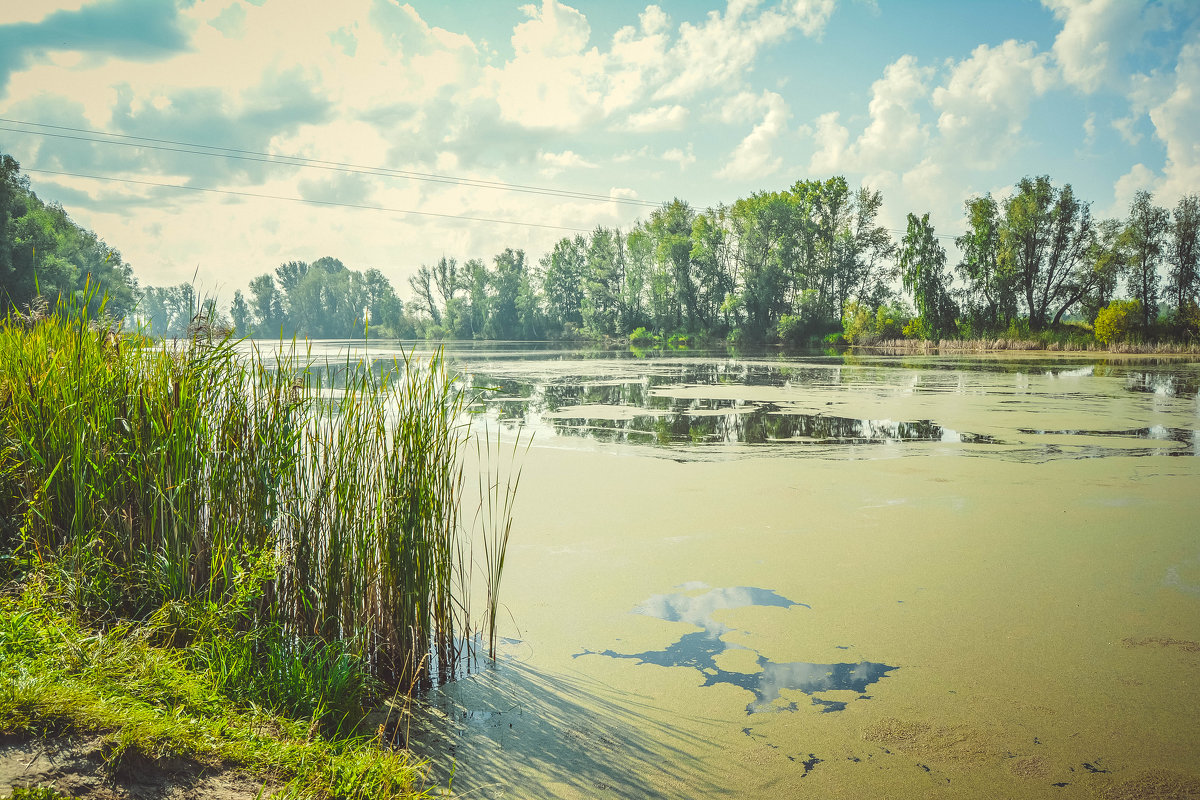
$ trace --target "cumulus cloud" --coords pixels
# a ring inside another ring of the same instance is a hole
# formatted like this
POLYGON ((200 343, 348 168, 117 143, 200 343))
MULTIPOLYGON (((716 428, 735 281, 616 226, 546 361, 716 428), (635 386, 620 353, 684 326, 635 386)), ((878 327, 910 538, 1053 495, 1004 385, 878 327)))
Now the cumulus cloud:
POLYGON ((678 41, 667 56, 674 75, 654 92, 657 99, 689 97, 709 87, 741 82, 762 48, 787 40, 796 30, 809 37, 819 36, 834 9, 834 0, 792 0, 756 13, 756 0, 730 0, 724 14, 713 10, 701 24, 683 23, 680 27, 678 41))
POLYGON ((932 68, 920 66, 913 55, 905 55, 885 68, 883 76, 872 84, 872 97, 868 107, 869 121, 860 136, 851 143, 849 130, 839 123, 837 112, 826 113, 817 119, 813 136, 816 148, 810 163, 810 171, 824 173, 852 170, 868 172, 879 169, 886 164, 911 163, 922 156, 930 138, 929 125, 923 122, 917 104, 925 100, 929 93, 928 82, 933 72, 932 68))
POLYGON ((697 161, 693 146, 690 142, 685 150, 678 148, 672 148, 663 153, 662 158, 667 161, 677 163, 681 171, 697 161))
POLYGON ((717 88, 725 90, 742 86, 762 48, 783 42, 797 32, 807 36, 819 36, 833 10, 834 0, 787 0, 760 10, 758 1, 729 0, 725 11, 711 11, 701 23, 683 22, 672 40, 669 17, 659 7, 650 5, 639 15, 639 25, 619 28, 606 50, 591 42, 591 29, 584 13, 557 0, 542 0, 542 4, 521 7, 528 19, 515 28, 512 38, 514 57, 502 65, 486 68, 503 118, 529 127, 574 131, 630 109, 629 125, 632 130, 671 130, 681 125, 687 111, 677 102, 717 88))
POLYGON ((1111 125, 1118 133, 1125 142, 1131 145, 1136 146, 1142 140, 1142 134, 1133 129, 1138 120, 1135 116, 1130 116, 1118 118, 1111 121, 1111 125))
POLYGON ((516 55, 501 68, 489 68, 502 118, 530 127, 575 129, 602 117, 604 93, 604 60, 597 48, 587 49, 591 29, 584 15, 575 9, 552 0, 544 0, 541 8, 527 4, 521 10, 530 17, 514 29, 512 44, 516 55))
POLYGON ((1155 135, 1166 146, 1166 158, 1162 179, 1158 187, 1162 201, 1172 203, 1182 194, 1195 192, 1200 185, 1200 43, 1194 42, 1186 45, 1181 50, 1174 74, 1174 85, 1163 101, 1150 109, 1149 116, 1154 125, 1155 135))
POLYGON ((779 170, 783 162, 782 157, 775 154, 774 147, 785 132, 790 114, 789 108, 783 97, 774 92, 764 90, 759 103, 765 110, 762 121, 738 144, 723 167, 716 173, 717 177, 729 180, 746 180, 764 177, 779 170))
POLYGON ((689 116, 688 109, 680 105, 663 105, 648 108, 642 111, 632 113, 620 127, 625 130, 636 132, 658 132, 682 129, 689 116))
POLYGON ((111 2, 76 8, 71 3, 33 21, 14 21, 26 16, 6 15, 8 24, 0 25, 0 91, 4 87, 12 71, 28 65, 33 60, 46 58, 49 53, 66 50, 132 60, 153 61, 181 51, 187 47, 187 38, 180 23, 180 16, 173 5, 155 0, 115 0, 111 2))
POLYGON ((980 168, 993 168, 1007 156, 1028 115, 1031 101, 1046 92, 1056 82, 1056 74, 1046 53, 1037 53, 1035 44, 1009 40, 996 47, 980 44, 969 57, 954 66, 946 83, 933 91, 932 104, 941 111, 936 124, 946 145, 980 168))
POLYGON ((1052 53, 1060 66, 1064 81, 1089 94, 1107 86, 1120 85, 1127 81, 1128 72, 1123 69, 1127 56, 1142 47, 1145 37, 1149 32, 1162 29, 1170 24, 1164 9, 1125 0, 1042 0, 1064 26, 1055 38, 1052 53))
POLYGON ((539 162, 543 164, 542 173, 550 178, 567 169, 595 169, 597 164, 589 161, 571 150, 566 150, 560 153, 546 152, 539 153, 538 158, 539 162))

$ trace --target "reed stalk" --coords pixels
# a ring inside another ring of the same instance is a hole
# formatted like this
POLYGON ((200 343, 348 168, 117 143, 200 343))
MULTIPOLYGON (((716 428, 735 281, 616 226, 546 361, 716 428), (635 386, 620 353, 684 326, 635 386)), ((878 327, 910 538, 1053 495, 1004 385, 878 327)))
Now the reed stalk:
MULTIPOLYGON (((423 360, 412 356, 378 371, 364 361, 319 369, 293 346, 267 357, 201 326, 187 342, 159 346, 88 319, 86 309, 62 305, 52 311, 9 316, 0 325, 0 547, 10 573, 53 563, 70 603, 95 620, 156 619, 181 642, 219 632, 249 635, 255 649, 239 658, 283 665, 318 648, 361 662, 375 681, 403 690, 429 679, 431 658, 443 677, 451 675, 473 633, 470 611, 471 525, 464 524, 462 447, 469 439, 465 393, 439 354, 423 360)), ((488 583, 487 631, 494 638, 497 597, 517 480, 488 482, 479 513, 495 536, 485 536, 488 583)), ((214 647, 209 656, 238 660, 214 647)))

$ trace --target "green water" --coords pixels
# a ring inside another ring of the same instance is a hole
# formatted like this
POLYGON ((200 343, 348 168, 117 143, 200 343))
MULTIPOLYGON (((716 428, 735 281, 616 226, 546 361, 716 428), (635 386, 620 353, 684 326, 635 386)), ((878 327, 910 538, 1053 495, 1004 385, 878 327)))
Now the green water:
POLYGON ((1200 790, 1200 523, 1199 364, 1170 359, 897 357, 672 355, 652 357, 516 348, 450 353, 482 395, 474 421, 535 434, 524 468, 503 592, 503 643, 497 665, 444 687, 412 718, 412 743, 458 791, 469 797, 1194 797, 1200 790))

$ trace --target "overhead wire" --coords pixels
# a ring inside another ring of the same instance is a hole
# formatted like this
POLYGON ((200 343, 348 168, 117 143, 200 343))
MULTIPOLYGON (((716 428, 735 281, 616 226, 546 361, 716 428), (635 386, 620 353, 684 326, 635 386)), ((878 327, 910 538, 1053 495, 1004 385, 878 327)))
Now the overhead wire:
POLYGON ((226 158, 252 162, 276 164, 329 171, 387 177, 566 198, 571 199, 658 208, 662 203, 653 201, 594 193, 447 175, 356 164, 242 149, 200 144, 175 140, 110 133, 101 131, 0 117, 0 130, 54 138, 124 146, 195 155, 226 158), (11 125, 46 128, 51 130, 32 130, 11 125), (69 133, 55 133, 50 131, 65 131, 69 133))
MULTIPOLYGON (((97 130, 0 117, 0 123, 71 132, 64 133, 0 126, 0 130, 63 139, 150 149, 158 151, 224 158, 347 173, 396 178, 581 200, 657 208, 662 208, 663 202, 536 186, 362 165, 160 138, 111 133, 97 130)), ((185 186, 126 178, 26 169, 25 171, 205 192, 398 213, 588 233, 590 229, 502 219, 382 207, 204 187, 185 186)), ((934 238, 956 242, 956 236, 935 233, 934 238)), ((902 229, 884 228, 890 233, 902 236, 907 232, 902 229)))
POLYGON ((147 186, 261 199, 279 200, 323 206, 341 207, 354 209, 490 223, 587 233, 590 229, 524 221, 404 209, 289 196, 187 185, 173 184, 137 179, 93 175, 64 171, 48 170, 37 168, 22 168, 24 172, 108 181, 147 186))

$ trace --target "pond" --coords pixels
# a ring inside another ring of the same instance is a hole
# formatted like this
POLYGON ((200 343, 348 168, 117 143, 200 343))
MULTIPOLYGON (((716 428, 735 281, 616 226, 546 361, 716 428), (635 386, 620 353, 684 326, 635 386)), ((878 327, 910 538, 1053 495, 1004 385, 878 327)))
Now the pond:
POLYGON ((1200 364, 1190 360, 1072 353, 967 357, 608 352, 513 345, 453 348, 447 354, 479 397, 472 418, 492 431, 533 433, 523 470, 502 594, 503 639, 497 664, 436 690, 412 722, 412 746, 433 760, 435 776, 466 796, 520 798, 649 797, 1189 797, 1200 793, 1200 536, 1200 364))

